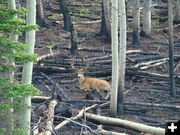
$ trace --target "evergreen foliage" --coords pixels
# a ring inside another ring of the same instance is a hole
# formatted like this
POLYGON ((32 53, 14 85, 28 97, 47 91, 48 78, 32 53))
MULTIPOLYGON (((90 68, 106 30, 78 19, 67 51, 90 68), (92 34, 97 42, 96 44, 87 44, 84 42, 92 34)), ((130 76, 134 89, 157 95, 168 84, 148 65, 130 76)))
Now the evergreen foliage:
MULTIPOLYGON (((9 37, 13 35, 22 35, 24 31, 25 32, 31 30, 37 30, 39 26, 35 25, 26 25, 26 21, 23 19, 25 15, 26 11, 26 9, 20 9, 16 10, 7 8, 7 4, 8 0, 0 0, 1 4, 0 5, 0 121, 5 116, 5 112, 13 108, 14 110, 13 114, 15 118, 18 115, 14 115, 20 113, 22 106, 20 101, 21 97, 38 94, 39 92, 36 88, 31 85, 28 85, 22 84, 15 82, 10 82, 9 74, 17 69, 12 63, 19 64, 21 64, 26 63, 31 61, 35 62, 37 58, 37 54, 27 53, 26 50, 28 47, 28 45, 15 41, 11 41, 9 37), (16 16, 20 17, 21 18, 16 18, 16 16), (13 102, 12 100, 8 99, 13 99, 13 102)), ((22 130, 21 128, 15 128, 13 131, 12 135, 25 135, 22 130)), ((0 127, 0 135, 6 133, 6 129, 0 127)))

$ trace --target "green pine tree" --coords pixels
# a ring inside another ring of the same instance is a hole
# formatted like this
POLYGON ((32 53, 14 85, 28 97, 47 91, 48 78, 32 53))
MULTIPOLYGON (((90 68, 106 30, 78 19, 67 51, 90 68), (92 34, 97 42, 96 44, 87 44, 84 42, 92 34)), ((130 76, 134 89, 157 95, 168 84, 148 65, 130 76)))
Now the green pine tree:
POLYGON ((21 36, 24 32, 31 30, 37 30, 38 27, 35 25, 26 25, 26 21, 23 19, 25 15, 26 11, 26 9, 19 9, 17 10, 8 8, 8 0, 0 0, 0 55, 0 135, 25 135, 25 133, 21 128, 16 126, 16 120, 18 120, 18 117, 21 112, 22 108, 28 106, 22 106, 21 101, 21 97, 38 94, 39 92, 36 88, 31 85, 24 84, 16 82, 11 82, 10 79, 10 75, 12 72, 17 70, 16 64, 21 64, 26 63, 32 61, 36 61, 37 55, 31 53, 27 53, 26 50, 28 47, 27 45, 16 41, 12 41, 10 37, 13 35, 17 35, 21 36), (8 122, 13 122, 14 127, 13 128, 12 133, 7 132, 7 130, 11 124, 9 126, 8 122), (13 118, 13 121, 10 120, 13 118), (11 63, 16 63, 14 64, 11 63), (9 110, 14 110, 12 111, 9 110))

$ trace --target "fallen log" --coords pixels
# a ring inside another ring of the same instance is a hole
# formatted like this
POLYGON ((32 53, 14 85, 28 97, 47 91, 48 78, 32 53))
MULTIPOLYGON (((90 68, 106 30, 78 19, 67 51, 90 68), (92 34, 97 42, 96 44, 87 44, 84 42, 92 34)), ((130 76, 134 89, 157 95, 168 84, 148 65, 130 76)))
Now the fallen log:
POLYGON ((146 60, 152 60, 155 59, 153 60, 159 59, 166 58, 166 57, 159 55, 146 55, 148 56, 142 55, 138 55, 140 56, 132 56, 130 57, 129 55, 129 59, 130 58, 135 62, 142 62, 146 60))
POLYGON ((31 102, 34 103, 41 103, 46 101, 50 99, 52 97, 40 96, 32 96, 31 98, 31 102))
POLYGON ((61 80, 60 83, 63 84, 69 84, 73 83, 78 82, 78 79, 75 79, 71 80, 61 80))
POLYGON ((167 61, 169 58, 162 58, 164 59, 160 59, 146 62, 139 63, 133 66, 134 68, 138 68, 142 66, 147 66, 155 63, 167 61))
MULTIPOLYGON (((91 58, 87 59, 90 61, 95 61, 105 59, 107 60, 108 58, 112 58, 112 57, 111 53, 110 55, 103 56, 91 58)), ((139 53, 143 53, 142 50, 127 50, 126 52, 127 56, 129 54, 139 53)))
POLYGON ((98 133, 101 135, 127 135, 129 134, 115 132, 111 131, 109 131, 102 129, 101 131, 100 129, 98 133))
MULTIPOLYGON (((72 71, 67 69, 63 67, 59 67, 49 66, 40 66, 36 65, 33 67, 33 71, 40 72, 47 72, 52 73, 50 72, 59 73, 72 72, 72 71)), ((22 70, 23 66, 21 65, 17 67, 20 68, 18 69, 22 70)))
POLYGON ((56 56, 60 54, 60 52, 54 52, 56 53, 51 53, 44 55, 38 57, 37 60, 39 62, 47 58, 56 56))
POLYGON ((155 135, 164 135, 165 133, 165 129, 157 127, 154 127, 138 123, 130 121, 124 120, 118 118, 114 118, 102 116, 97 115, 89 113, 86 113, 85 111, 84 115, 88 118, 96 121, 100 123, 105 124, 117 126, 123 126, 123 127, 132 129, 138 131, 146 133, 149 133, 155 135))
MULTIPOLYGON (((80 21, 76 22, 72 22, 73 25, 83 25, 81 24, 85 25, 90 24, 100 23, 102 21, 100 20, 97 20, 93 21, 82 21, 78 22, 80 21)), ((63 25, 65 23, 62 21, 56 21, 57 24, 63 25)), ((75 4, 78 5, 80 4, 75 4)), ((74 4, 73 6, 75 6, 74 4)))
MULTIPOLYGON (((169 80, 169 75, 167 74, 161 74, 149 72, 143 71, 138 71, 128 70, 127 68, 126 73, 128 75, 133 75, 143 77, 141 76, 151 78, 155 78, 159 80, 169 80)), ((176 81, 177 80, 180 80, 180 76, 175 76, 176 81)))
MULTIPOLYGON (((143 71, 135 71, 135 70, 131 68, 127 68, 126 71, 126 75, 144 77, 152 78, 156 78, 158 80, 169 80, 169 75, 167 74, 161 74, 149 72, 143 71)), ((36 71, 41 71, 51 73, 73 73, 73 70, 71 69, 60 68, 58 67, 59 68, 53 67, 47 67, 49 68, 44 67, 40 67, 39 70, 36 71)), ((87 72, 85 73, 86 77, 88 75, 94 77, 92 76, 99 77, 111 75, 111 69, 109 68, 104 71, 100 70, 102 71, 97 71, 96 69, 96 72, 87 72)), ((180 77, 177 73, 175 77, 176 80, 180 80, 180 77)))
MULTIPOLYGON (((132 58, 130 56, 130 58, 136 62, 140 62, 145 60, 149 60, 158 59, 167 58, 167 57, 159 55, 152 55, 144 56, 140 55, 132 58)), ((180 59, 180 55, 175 55, 174 58, 174 60, 179 60, 180 59)))
MULTIPOLYGON (((140 46, 139 44, 138 48, 160 48, 159 47, 164 49, 168 48, 169 44, 168 42, 164 41, 165 42, 159 41, 149 41, 151 42, 147 42, 143 44, 143 42, 140 46)), ((174 40, 174 45, 175 43, 174 48, 176 49, 180 49, 178 45, 179 45, 180 41, 179 38, 178 40, 174 40)), ((131 45, 126 46, 129 48, 137 48, 138 47, 137 46, 131 45)))
MULTIPOLYGON (((167 104, 162 104, 146 103, 142 103, 138 102, 134 103, 127 103, 129 102, 125 103, 124 104, 125 109, 129 110, 127 109, 132 108, 137 108, 150 109, 165 110, 180 111, 180 106, 167 104)), ((86 100, 69 100, 67 101, 65 100, 60 101, 63 102, 74 104, 86 104, 90 105, 95 104, 101 104, 107 102, 105 101, 104 101, 100 100, 102 101, 86 100)), ((50 99, 50 97, 37 96, 33 96, 31 100, 32 100, 33 103, 41 103, 40 101, 44 102, 45 101, 50 99)))
MULTIPOLYGON (((108 131, 103 129, 100 129, 93 131, 99 135, 129 135, 125 133, 121 133, 110 131, 108 131)), ((92 132, 88 131, 84 132, 82 132, 82 135, 92 135, 92 132)))
MULTIPOLYGON (((63 100, 60 102, 64 102, 74 104, 91 104, 89 105, 95 104, 99 104, 106 103, 106 101, 102 101, 88 100, 63 100)), ((33 104, 34 103, 41 103, 46 101, 50 99, 52 97, 42 96, 32 96, 31 100, 33 104)))
MULTIPOLYGON (((85 112, 92 109, 96 109, 98 107, 103 107, 107 105, 108 104, 110 103, 108 102, 105 103, 100 105, 96 104, 93 105, 85 108, 79 111, 79 113, 75 116, 70 118, 70 120, 75 120, 81 118, 85 112)), ((68 120, 64 120, 64 121, 57 125, 57 126, 53 129, 58 130, 67 124, 71 122, 68 120)))
POLYGON ((151 109, 164 110, 179 111, 180 111, 180 106, 176 105, 165 104, 161 104, 147 103, 143 103, 138 102, 134 103, 124 103, 124 107, 127 108, 129 107, 136 108, 151 109))
POLYGON ((168 61, 164 61, 160 62, 149 65, 141 67, 139 68, 141 69, 145 69, 149 68, 156 67, 163 64, 167 62, 168 61))
MULTIPOLYGON (((56 126, 54 129, 56 132, 58 130, 67 124, 71 122, 69 121, 71 120, 75 120, 81 118, 83 116, 84 112, 94 108, 98 106, 97 104, 93 105, 83 109, 80 111, 79 112, 76 116, 69 118, 71 119, 69 120, 65 120, 56 126)), ((43 132, 38 135, 44 135, 44 132, 43 132)))
MULTIPOLYGON (((34 69, 36 71, 51 72, 58 73, 56 72, 63 73, 68 73, 74 72, 71 70, 71 66, 70 66, 72 61, 71 59, 67 59, 69 60, 56 61, 56 65, 54 65, 55 61, 44 60, 44 62, 49 64, 53 63, 52 66, 35 66, 34 69), (63 65, 63 67, 57 67, 57 65, 63 65)), ((158 56, 138 56, 132 58, 130 57, 126 58, 129 59, 134 62, 142 62, 137 64, 136 65, 131 67, 131 69, 135 69, 139 67, 144 68, 148 68, 152 66, 157 66, 166 62, 167 62, 168 58, 162 56, 156 55, 158 56), (145 62, 143 61, 146 60, 151 60, 147 62, 145 62), (154 59, 159 59, 157 60, 152 60, 154 59), (155 63, 154 64, 154 65, 151 64, 155 63)), ((99 66, 101 65, 105 66, 107 65, 111 66, 112 60, 108 58, 112 57, 109 55, 107 55, 105 56, 93 58, 89 58, 88 61, 90 61, 90 65, 93 67, 99 66), (103 59, 106 58, 108 59, 103 59)), ((84 66, 85 64, 79 59, 77 59, 75 65, 78 66, 84 66)), ((179 56, 175 56, 175 59, 180 59, 180 57, 179 56)), ((87 60, 83 61, 86 62, 87 60)))
MULTIPOLYGON (((67 97, 67 95, 64 93, 64 90, 59 86, 59 84, 53 81, 52 79, 47 76, 43 72, 40 72, 40 73, 43 77, 45 77, 48 81, 58 88, 58 92, 60 92, 61 94, 65 99, 69 100, 69 98, 67 97)), ((57 94, 57 93, 56 93, 57 94)), ((57 95, 56 96, 57 96, 57 95)))
MULTIPOLYGON (((169 94, 170 93, 170 89, 166 87, 167 88, 161 87, 163 88, 141 88, 138 90, 143 91, 156 92, 160 93, 169 94)), ((180 95, 180 91, 176 91, 177 95, 180 95)), ((176 87, 176 89, 177 89, 177 88, 176 87)))
MULTIPOLYGON (((85 62, 88 61, 92 61, 93 64, 106 64, 111 63, 111 59, 112 55, 110 54, 111 55, 107 55, 98 57, 88 58, 88 60, 84 60, 85 62), (108 59, 110 60, 107 60, 108 59)), ((130 50, 126 51, 127 56, 128 54, 141 53, 145 53, 146 55, 146 52, 142 52, 142 50, 130 50)), ((64 65, 70 65, 72 61, 73 60, 69 58, 63 61, 59 61, 58 63, 60 64, 61 63, 64 65)), ((80 59, 76 59, 76 64, 80 66, 82 65, 82 60, 80 59)), ((47 62, 55 63, 55 61, 44 61, 47 62)))
POLYGON ((54 125, 53 127, 54 116, 55 108, 57 104, 57 101, 56 100, 52 100, 49 105, 48 110, 48 117, 45 125, 47 130, 45 131, 43 135, 51 135, 53 131, 53 129, 54 125))
POLYGON ((33 135, 38 135, 39 131, 38 126, 34 126, 32 129, 33 134, 32 132, 33 135))
MULTIPOLYGON (((111 53, 111 51, 109 50, 105 50, 102 48, 103 49, 98 49, 84 48, 78 48, 78 51, 82 51, 95 52, 100 52, 111 53)), ((57 45, 55 46, 53 46, 52 49, 57 48, 57 47, 58 46, 58 49, 61 49, 70 50, 70 47, 65 47, 58 45, 57 45)))
POLYGON ((175 66, 174 71, 175 73, 176 71, 180 66, 180 63, 179 63, 175 66))
MULTIPOLYGON (((104 50, 103 46, 102 49, 98 49, 84 48, 78 48, 78 51, 82 51, 95 52, 100 52, 111 53, 111 51, 109 50, 104 50)), ((53 49, 57 49, 55 48, 61 49, 70 50, 70 47, 61 46, 57 45, 56 45, 51 48, 53 49)), ((143 54, 142 50, 136 50, 132 49, 134 50, 127 50, 126 54, 137 53, 141 53, 142 52, 143 54)))

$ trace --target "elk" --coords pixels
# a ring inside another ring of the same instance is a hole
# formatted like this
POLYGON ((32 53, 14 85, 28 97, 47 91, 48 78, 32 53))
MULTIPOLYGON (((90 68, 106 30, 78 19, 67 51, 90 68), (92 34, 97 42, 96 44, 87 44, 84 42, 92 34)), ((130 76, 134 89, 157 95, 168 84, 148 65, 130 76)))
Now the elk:
POLYGON ((85 67, 81 69, 77 69, 74 65, 74 60, 73 58, 71 65, 72 69, 77 73, 79 85, 80 85, 80 89, 83 90, 87 91, 92 90, 96 90, 102 98, 107 99, 108 99, 110 94, 111 88, 111 84, 105 80, 100 79, 96 78, 85 77, 84 74, 85 70, 87 70, 89 66, 89 60, 85 67), (105 94, 108 93, 107 95, 105 94))

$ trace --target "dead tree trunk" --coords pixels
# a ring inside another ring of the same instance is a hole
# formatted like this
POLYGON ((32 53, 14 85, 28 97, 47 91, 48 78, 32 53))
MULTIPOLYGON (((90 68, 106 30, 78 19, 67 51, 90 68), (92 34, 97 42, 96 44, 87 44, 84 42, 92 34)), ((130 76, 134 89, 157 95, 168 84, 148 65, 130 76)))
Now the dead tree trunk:
POLYGON ((132 44, 135 45, 139 45, 140 43, 140 0, 134 0, 133 11, 133 35, 132 44))
POLYGON ((144 1, 143 16, 143 33, 142 31, 143 36, 150 36, 151 32, 151 6, 152 0, 146 0, 144 1))
POLYGON ((41 25, 39 26, 44 26, 45 24, 44 14, 43 9, 42 0, 37 0, 37 6, 36 4, 37 10, 37 14, 36 18, 37 20, 37 24, 41 25))
POLYGON ((118 43, 119 39, 118 34, 118 2, 120 1, 116 0, 113 0, 112 3, 112 31, 111 29, 112 33, 112 40, 111 44, 112 52, 112 83, 111 94, 110 111, 111 115, 116 116, 117 114, 117 107, 118 95, 117 97, 118 89, 118 43))
POLYGON ((72 26, 71 31, 71 47, 70 52, 71 56, 74 56, 72 57, 77 56, 78 56, 78 47, 77 36, 77 32, 72 26))
POLYGON ((51 135, 52 130, 53 132, 53 126, 54 128, 53 124, 54 118, 55 108, 58 103, 56 100, 52 100, 49 105, 48 111, 47 115, 48 113, 48 121, 46 121, 46 129, 47 129, 44 134, 45 135, 51 135))
POLYGON ((110 4, 108 0, 102 0, 102 14, 101 18, 102 18, 101 25, 101 29, 100 33, 102 37, 103 36, 107 39, 104 41, 108 42, 111 42, 111 31, 110 16, 110 4))
POLYGON ((118 114, 122 115, 124 111, 123 104, 123 100, 124 96, 123 95, 124 91, 125 79, 125 75, 126 59, 126 42, 127 38, 126 33, 126 11, 125 0, 121 0, 121 2, 119 2, 119 12, 120 18, 119 16, 120 26, 120 35, 119 52, 118 56, 119 58, 118 62, 119 66, 119 74, 118 79, 119 77, 118 84, 118 114))
POLYGON ((66 0, 60 0, 60 8, 63 14, 64 26, 64 30, 68 32, 71 32, 71 47, 70 52, 71 56, 77 56, 78 54, 78 48, 77 44, 78 46, 77 37, 77 32, 73 27, 70 14, 69 13, 66 2, 64 1, 66 0))
POLYGON ((123 126, 123 127, 135 130, 142 132, 151 134, 156 135, 164 135, 165 133, 165 129, 157 127, 154 127, 138 123, 126 120, 123 120, 118 118, 114 118, 102 116, 88 113, 85 112, 84 115, 88 118, 101 123, 103 124, 107 124, 119 126, 123 126))
POLYGON ((174 0, 174 13, 175 11, 174 22, 176 23, 180 23, 180 1, 178 0, 174 0))
POLYGON ((72 23, 70 15, 68 10, 67 5, 65 1, 66 0, 60 0, 59 2, 61 11, 63 15, 64 26, 64 30, 68 32, 71 32, 72 27, 72 23))
POLYGON ((173 47, 174 43, 173 34, 173 14, 172 16, 173 12, 173 7, 172 2, 173 2, 172 0, 168 0, 168 18, 169 16, 168 21, 169 37, 169 67, 170 83, 170 93, 172 97, 175 97, 176 96, 175 85, 174 70, 174 52, 173 47))

